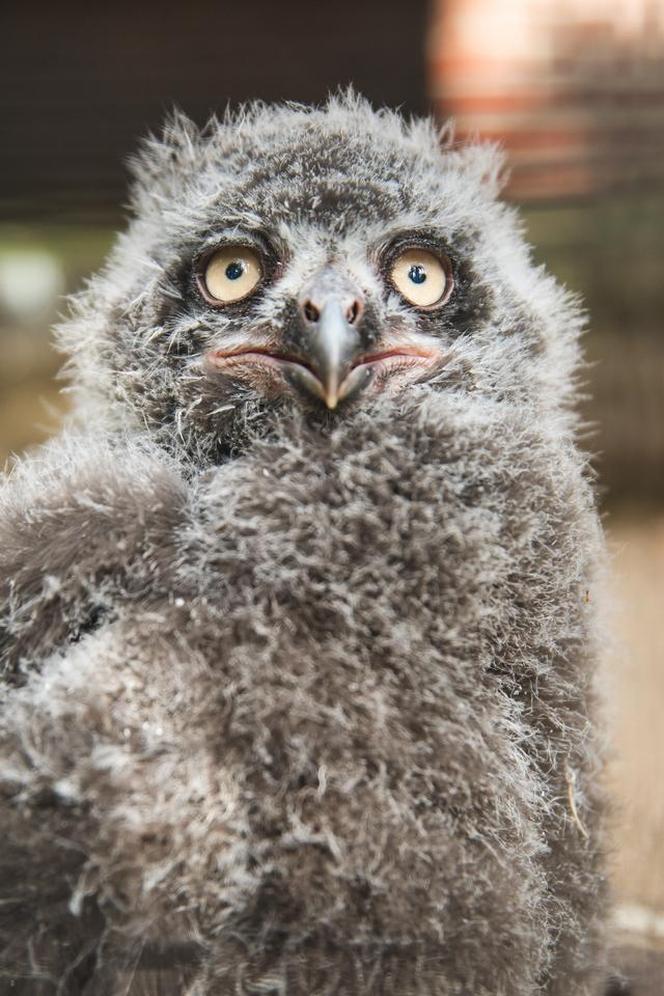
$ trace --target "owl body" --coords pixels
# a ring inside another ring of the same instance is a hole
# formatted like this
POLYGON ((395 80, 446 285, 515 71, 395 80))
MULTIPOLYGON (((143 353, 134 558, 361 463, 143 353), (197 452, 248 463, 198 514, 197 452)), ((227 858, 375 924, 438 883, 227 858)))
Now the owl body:
POLYGON ((590 592, 601 555, 601 535, 570 408, 580 320, 576 304, 531 262, 511 213, 495 200, 498 165, 491 150, 443 148, 429 123, 409 124, 347 95, 321 109, 257 107, 199 133, 180 118, 136 162, 135 219, 64 330, 83 423, 17 468, 3 486, 0 528, 5 595, 0 644, 6 680, 0 729, 4 897, 0 934, 10 992, 121 993, 439 994, 587 996, 601 984, 601 800, 594 710, 595 621, 590 592))

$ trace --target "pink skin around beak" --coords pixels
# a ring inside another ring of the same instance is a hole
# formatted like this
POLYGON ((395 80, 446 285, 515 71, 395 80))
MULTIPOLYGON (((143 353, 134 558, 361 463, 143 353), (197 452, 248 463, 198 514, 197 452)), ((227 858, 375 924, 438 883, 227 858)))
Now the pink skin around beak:
POLYGON ((254 341, 212 351, 207 357, 208 364, 255 385, 269 385, 273 390, 280 377, 306 395, 318 399, 330 410, 336 409, 339 403, 361 393, 373 382, 377 391, 397 377, 415 380, 442 363, 443 355, 440 343, 430 336, 410 333, 389 335, 369 353, 363 332, 364 297, 330 266, 318 275, 298 301, 297 349, 291 354, 274 347, 274 337, 263 343, 259 334, 254 341))

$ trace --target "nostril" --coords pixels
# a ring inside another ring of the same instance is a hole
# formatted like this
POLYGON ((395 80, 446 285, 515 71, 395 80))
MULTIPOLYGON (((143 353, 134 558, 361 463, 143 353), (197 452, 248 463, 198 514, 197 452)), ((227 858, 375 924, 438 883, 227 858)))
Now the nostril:
POLYGON ((313 323, 317 322, 320 317, 320 311, 310 300, 304 301, 303 310, 304 316, 308 321, 313 323))
POLYGON ((355 299, 348 309, 346 315, 347 320, 350 325, 354 324, 360 316, 362 309, 360 302, 355 299))

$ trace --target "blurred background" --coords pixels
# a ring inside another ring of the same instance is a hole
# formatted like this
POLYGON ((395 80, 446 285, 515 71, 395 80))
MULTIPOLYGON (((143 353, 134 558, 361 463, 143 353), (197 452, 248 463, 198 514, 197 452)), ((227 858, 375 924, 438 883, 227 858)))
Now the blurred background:
POLYGON ((34 0, 29 4, 3 4, 0 17, 0 464, 55 432, 67 404, 56 378, 60 360, 50 346, 49 329, 63 305, 62 295, 77 288, 100 263, 121 220, 126 190, 125 160, 141 137, 176 104, 200 122, 227 104, 250 98, 320 100, 333 87, 351 82, 376 103, 456 118, 459 136, 478 134, 502 141, 509 153, 513 173, 506 196, 520 205, 538 258, 584 297, 590 314, 588 396, 583 403, 611 548, 615 645, 607 649, 605 668, 611 735, 610 784, 616 803, 612 860, 616 914, 616 961, 633 976, 635 996, 664 994, 664 636, 660 622, 664 612, 664 0, 335 0, 335 4, 256 0, 249 6, 220 0, 197 0, 190 5, 118 0, 112 5, 34 0))

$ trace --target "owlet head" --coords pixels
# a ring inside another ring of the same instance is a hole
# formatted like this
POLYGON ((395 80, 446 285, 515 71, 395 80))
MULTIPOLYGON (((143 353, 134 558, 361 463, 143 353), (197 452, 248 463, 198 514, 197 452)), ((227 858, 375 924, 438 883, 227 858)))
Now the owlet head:
POLYGON ((73 356, 74 376, 82 393, 107 426, 135 420, 166 442, 212 461, 245 444, 257 428, 288 410, 324 424, 423 384, 430 388, 559 404, 566 372, 574 360, 578 315, 558 287, 534 268, 510 212, 495 199, 500 159, 491 147, 456 149, 444 145, 430 121, 407 122, 392 112, 374 112, 366 102, 349 95, 331 99, 324 108, 254 106, 221 122, 213 120, 201 131, 179 114, 169 122, 161 139, 148 140, 134 163, 133 221, 114 249, 106 268, 77 300, 74 319, 62 328, 62 341, 73 356), (559 364, 557 377, 551 378, 551 362, 559 364))

